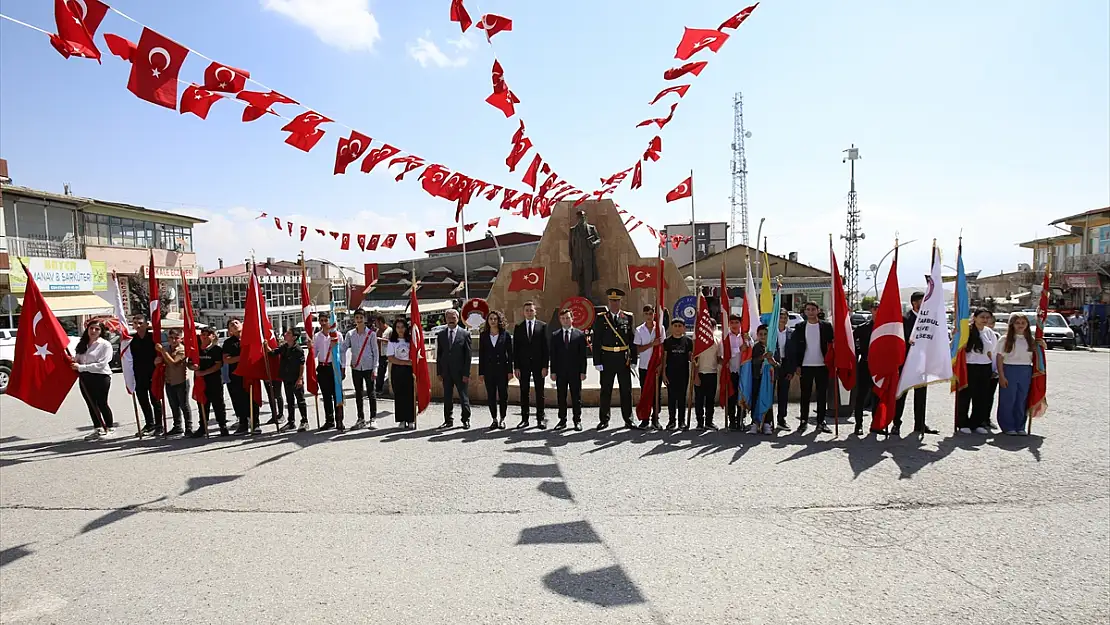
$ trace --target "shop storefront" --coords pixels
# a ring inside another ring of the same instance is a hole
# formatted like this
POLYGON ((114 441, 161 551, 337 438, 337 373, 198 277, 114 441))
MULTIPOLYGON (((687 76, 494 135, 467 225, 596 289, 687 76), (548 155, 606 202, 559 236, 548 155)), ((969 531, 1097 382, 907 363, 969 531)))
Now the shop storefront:
MULTIPOLYGON (((23 295, 26 291, 27 279, 23 266, 30 272, 51 309, 71 337, 78 335, 86 320, 92 317, 113 314, 113 307, 102 294, 108 291, 108 273, 105 263, 80 259, 23 257, 10 268, 9 281, 13 297, 17 297, 21 308, 23 295)), ((11 316, 11 327, 16 327, 18 309, 5 311, 11 316)))

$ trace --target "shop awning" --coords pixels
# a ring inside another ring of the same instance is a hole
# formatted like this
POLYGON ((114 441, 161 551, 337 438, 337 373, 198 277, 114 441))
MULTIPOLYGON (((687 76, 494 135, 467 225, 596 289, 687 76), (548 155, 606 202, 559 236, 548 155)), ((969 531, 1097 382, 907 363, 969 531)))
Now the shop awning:
POLYGON ((113 308, 104 299, 97 295, 89 293, 44 293, 43 296, 47 304, 57 317, 78 316, 107 315, 113 314, 113 308))
MULTIPOLYGON (((396 299, 392 300, 364 300, 362 304, 362 308, 367 311, 383 313, 402 313, 407 310, 409 301, 408 299, 396 299)), ((419 300, 420 313, 441 312, 451 309, 453 305, 451 299, 445 299, 441 300, 419 300)))

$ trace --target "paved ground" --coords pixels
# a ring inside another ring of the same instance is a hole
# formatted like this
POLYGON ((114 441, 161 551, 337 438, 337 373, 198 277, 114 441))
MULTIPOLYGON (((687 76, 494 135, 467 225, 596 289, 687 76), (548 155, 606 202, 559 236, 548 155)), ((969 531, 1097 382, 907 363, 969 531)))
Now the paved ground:
MULTIPOLYGON (((333 435, 298 434, 203 442, 136 440, 125 435, 93 444, 80 441, 90 425, 75 392, 57 417, 47 416, 0 397, 0 617, 3 623, 508 623, 900 623, 1107 623, 1110 618, 1110 356, 1104 352, 1050 352, 1050 413, 1028 438, 907 438, 885 442, 842 435, 757 437, 729 433, 545 432, 433 431, 441 417, 429 413, 415 432, 388 429, 333 435)), ((937 386, 930 393, 930 422, 950 432, 952 399, 937 386)), ((118 383, 113 396, 125 423, 133 415, 118 383)), ((476 411, 475 425, 488 424, 485 409, 476 411)))

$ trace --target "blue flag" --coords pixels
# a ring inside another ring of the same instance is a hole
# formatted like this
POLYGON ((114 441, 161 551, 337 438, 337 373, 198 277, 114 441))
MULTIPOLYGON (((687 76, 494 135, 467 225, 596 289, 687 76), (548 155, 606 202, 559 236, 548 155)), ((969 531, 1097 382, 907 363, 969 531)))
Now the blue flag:
MULTIPOLYGON (((335 401, 337 406, 343 406, 342 371, 339 347, 338 343, 331 344, 331 359, 335 388, 335 401)), ((337 321, 335 313, 335 304, 333 300, 330 304, 329 317, 329 322, 332 327, 332 332, 338 334, 337 321)))
MULTIPOLYGON (((752 415, 754 421, 762 425, 764 416, 771 410, 774 398, 774 391, 773 368, 764 357, 761 370, 762 374, 755 410, 752 415)), ((781 287, 776 290, 774 298, 774 307, 770 315, 768 326, 768 335, 766 355, 775 355, 778 345, 778 330, 781 306, 781 287)))

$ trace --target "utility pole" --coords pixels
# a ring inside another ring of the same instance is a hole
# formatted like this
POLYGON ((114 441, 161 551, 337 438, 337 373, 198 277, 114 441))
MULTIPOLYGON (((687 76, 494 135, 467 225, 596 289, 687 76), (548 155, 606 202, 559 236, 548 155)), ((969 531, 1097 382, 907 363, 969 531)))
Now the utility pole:
POLYGON ((741 243, 749 246, 747 187, 746 179, 747 169, 744 140, 751 137, 751 132, 744 130, 742 92, 736 92, 734 96, 734 139, 732 144, 733 156, 731 163, 732 183, 730 237, 730 246, 737 244, 736 235, 738 228, 741 234, 741 243))
POLYGON ((854 162, 860 159, 859 150, 852 143, 851 148, 844 150, 846 154, 842 162, 850 163, 850 189, 848 197, 847 223, 846 234, 840 236, 846 241, 844 266, 845 290, 847 295, 849 308, 854 308, 857 304, 859 299, 858 282, 859 264, 858 249, 858 242, 865 239, 865 235, 860 229, 860 214, 857 203, 857 195, 854 177, 854 162))

